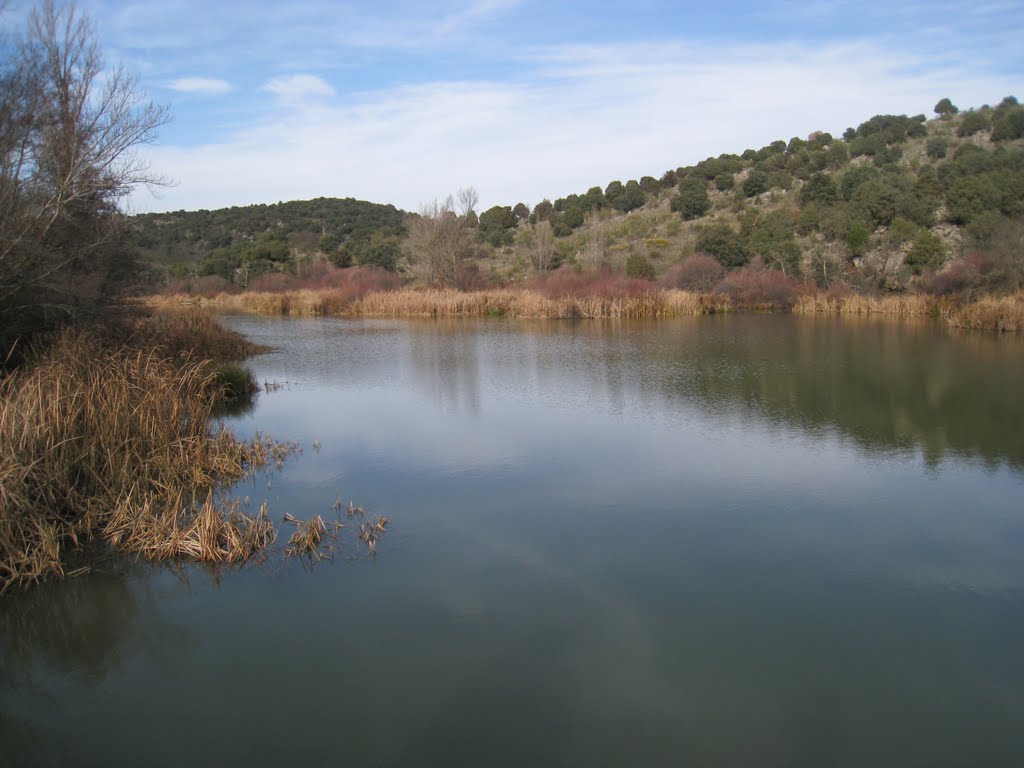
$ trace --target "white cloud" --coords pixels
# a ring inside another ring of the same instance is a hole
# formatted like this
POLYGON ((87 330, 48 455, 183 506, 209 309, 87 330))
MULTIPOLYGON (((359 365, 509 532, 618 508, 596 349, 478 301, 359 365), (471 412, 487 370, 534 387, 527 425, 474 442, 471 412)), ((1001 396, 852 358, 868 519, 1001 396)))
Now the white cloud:
POLYGON ((335 94, 334 89, 324 80, 316 76, 308 74, 296 74, 285 76, 275 77, 263 85, 262 90, 272 93, 282 99, 290 101, 299 100, 309 97, 329 97, 335 94))
POLYGON ((231 90, 231 85, 226 81, 221 79, 202 77, 185 77, 172 81, 168 87, 172 90, 185 93, 194 93, 206 95, 215 95, 227 93, 231 90))
POLYGON ((322 196, 347 196, 391 203, 414 211, 423 202, 471 184, 480 191, 482 207, 553 198, 619 179, 639 178, 725 152, 738 152, 820 129, 837 134, 877 113, 930 113, 932 105, 947 95, 960 105, 994 103, 1015 88, 1011 79, 956 69, 937 69, 929 62, 866 45, 818 47, 784 46, 727 49, 674 45, 552 48, 532 53, 525 65, 534 70, 511 83, 481 81, 428 83, 331 98, 332 88, 309 74, 276 80, 266 88, 281 96, 318 95, 315 101, 296 100, 285 117, 279 111, 216 143, 200 147, 156 147, 150 156, 154 169, 181 181, 159 201, 135 199, 136 209, 206 208, 322 196))

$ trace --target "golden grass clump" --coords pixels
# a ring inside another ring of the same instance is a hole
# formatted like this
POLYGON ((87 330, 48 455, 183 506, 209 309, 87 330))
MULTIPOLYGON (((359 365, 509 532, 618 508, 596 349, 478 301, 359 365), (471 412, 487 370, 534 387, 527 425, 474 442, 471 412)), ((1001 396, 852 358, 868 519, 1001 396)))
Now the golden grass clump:
POLYGON ((186 311, 142 316, 135 321, 127 340, 130 345, 155 350, 172 357, 181 358, 203 358, 217 361, 240 360, 266 350, 266 348, 252 342, 240 334, 221 325, 211 311, 193 307, 186 311))
POLYGON ((113 345, 91 332, 64 332, 48 349, 0 382, 0 590, 63 573, 68 552, 90 540, 100 539, 119 549, 155 557, 181 556, 221 562, 242 560, 272 537, 264 511, 255 517, 215 506, 210 490, 219 481, 239 478, 250 468, 265 463, 276 448, 264 438, 240 443, 226 428, 216 427, 211 415, 217 392, 215 367, 209 362, 171 358, 169 346, 158 352, 113 345))
POLYGON ((1024 293, 1017 293, 1006 296, 988 296, 960 307, 952 308, 943 312, 944 319, 951 327, 1004 332, 1021 332, 1024 328, 1024 293))
MULTIPOLYGON (((304 521, 297 519, 286 513, 284 520, 295 525, 296 529, 289 539, 285 551, 286 555, 295 557, 300 556, 322 557, 321 546, 328 533, 327 525, 321 515, 316 515, 309 519, 304 521)), ((336 529, 340 528, 340 524, 336 524, 336 529)))
POLYGON ((935 316, 938 304, 935 298, 921 294, 896 294, 884 296, 871 296, 853 293, 840 296, 813 293, 799 296, 793 307, 793 313, 804 314, 824 313, 846 315, 882 315, 894 317, 922 317, 935 316))
MULTIPOLYGON (((359 297, 348 299, 338 290, 326 288, 275 292, 251 292, 221 295, 211 302, 222 309, 274 315, 375 317, 388 318, 481 317, 494 316, 529 319, 592 318, 649 318, 704 314, 732 310, 732 303, 726 296, 677 290, 661 290, 652 285, 650 290, 619 295, 585 292, 549 296, 537 290, 501 288, 477 291, 460 291, 455 289, 415 288, 369 292, 359 297)), ((168 297, 155 297, 148 302, 155 307, 168 307, 168 297)))

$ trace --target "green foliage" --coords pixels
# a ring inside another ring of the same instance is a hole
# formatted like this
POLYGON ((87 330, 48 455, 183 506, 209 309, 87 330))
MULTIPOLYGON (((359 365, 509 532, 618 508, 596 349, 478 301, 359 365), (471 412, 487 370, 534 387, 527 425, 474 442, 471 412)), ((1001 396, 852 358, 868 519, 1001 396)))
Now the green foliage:
POLYGON ((382 232, 377 232, 372 236, 370 241, 359 253, 356 259, 361 266, 373 266, 388 271, 396 271, 397 263, 401 253, 399 242, 396 237, 387 235, 382 232))
POLYGON ((1024 138, 1024 107, 1016 106, 1006 110, 995 119, 992 132, 992 139, 996 141, 1004 141, 1024 138))
POLYGON ((945 255, 945 249, 941 239, 932 232, 926 230, 919 233, 911 250, 906 257, 906 264, 912 268, 915 273, 920 273, 924 267, 936 267, 940 265, 945 255))
POLYGON ((700 217, 707 213, 711 206, 710 200, 707 194, 705 181, 701 178, 695 177, 689 177, 680 182, 678 194, 674 196, 671 202, 671 210, 680 213, 684 220, 692 220, 700 217))
POLYGON ((994 174, 981 174, 959 178, 950 188, 947 194, 948 219, 953 223, 961 225, 967 224, 979 214, 998 207, 1002 196, 1001 192, 996 184, 994 174))
POLYGON ((762 257, 765 263, 788 274, 793 274, 798 271, 801 251, 794 237, 794 223, 793 214, 785 211, 774 211, 765 215, 757 217, 750 222, 744 221, 744 229, 749 229, 748 240, 753 253, 762 257))
POLYGON ((948 118, 958 113, 959 109, 953 104, 949 98, 942 98, 935 106, 933 111, 941 118, 944 119, 948 118))
POLYGON ((653 265, 647 257, 641 253, 631 253, 627 259, 626 264, 626 273, 628 277, 653 280, 655 276, 655 270, 653 265))
POLYGON ((742 191, 746 197, 752 197, 762 193, 769 189, 769 181, 768 174, 756 166, 743 182, 742 191))
POLYGON ((991 127, 991 115, 988 110, 979 111, 971 110, 962 115, 957 131, 957 136, 962 138, 970 136, 983 130, 989 130, 991 127))
POLYGON ((848 250, 851 256, 860 256, 864 251, 870 238, 870 233, 864 225, 857 223, 853 223, 848 229, 845 240, 848 250))
POLYGON ((840 189, 843 199, 848 201, 852 199, 858 188, 862 185, 880 178, 880 174, 878 170, 869 166, 857 166, 850 169, 843 174, 840 184, 840 189))
POLYGON ((903 218, 898 217, 893 220, 886 233, 885 239, 888 244, 897 247, 908 241, 915 239, 920 231, 920 228, 914 223, 903 218))
POLYGON ((511 245, 513 241, 513 231, 516 226, 517 220, 510 206, 496 206, 492 207, 480 215, 478 225, 478 237, 483 242, 487 242, 496 247, 511 245))
POLYGON ((947 138, 943 136, 935 136, 928 139, 926 146, 926 156, 932 159, 941 159, 946 157, 949 143, 947 138))
POLYGON ((813 175, 804 185, 801 189, 799 198, 802 205, 812 203, 826 207, 834 204, 838 199, 839 194, 835 184, 830 175, 820 172, 813 175))
POLYGON ((218 210, 137 215, 127 221, 127 242, 138 247, 145 258, 156 263, 201 262, 207 254, 220 248, 229 248, 241 254, 247 251, 246 258, 259 269, 282 269, 290 257, 284 252, 298 243, 310 242, 309 249, 318 248, 336 265, 345 266, 366 247, 375 231, 396 237, 403 234, 403 212, 390 205, 383 205, 351 199, 316 198, 312 200, 228 208, 218 210), (274 235, 269 242, 260 242, 261 234, 269 231, 274 235))
POLYGON ((751 256, 742 236, 731 228, 728 224, 717 222, 701 229, 696 244, 697 251, 705 253, 717 259, 723 266, 730 267, 743 266, 751 256))
POLYGON ((243 260, 253 262, 257 261, 280 262, 286 261, 291 253, 285 234, 278 230, 268 230, 256 236, 252 243, 243 253, 243 260))
POLYGON ((544 198, 541 202, 537 203, 531 215, 531 223, 535 223, 550 220, 554 212, 554 205, 548 200, 544 198))
POLYGON ((619 211, 628 212, 643 206, 646 201, 646 195, 636 180, 630 180, 624 186, 619 182, 612 182, 606 189, 604 194, 607 202, 619 211))
POLYGON ((722 173, 714 178, 714 183, 717 190, 724 192, 730 191, 734 188, 735 178, 732 173, 722 173))

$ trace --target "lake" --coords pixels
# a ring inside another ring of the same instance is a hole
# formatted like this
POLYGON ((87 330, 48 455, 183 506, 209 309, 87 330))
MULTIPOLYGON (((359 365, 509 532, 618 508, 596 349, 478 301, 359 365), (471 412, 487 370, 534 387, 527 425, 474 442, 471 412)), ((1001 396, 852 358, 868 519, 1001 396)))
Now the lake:
POLYGON ((262 563, 222 570, 111 563, 103 571, 6 598, 0 605, 0 766, 373 765, 1016 766, 1024 758, 1024 341, 948 331, 933 325, 743 314, 657 321, 409 321, 228 317, 228 324, 276 350, 249 361, 259 381, 270 385, 250 412, 229 419, 239 436, 263 432, 303 447, 280 468, 258 473, 229 492, 255 507, 266 498, 272 515, 335 519, 336 498, 391 519, 372 557, 346 517, 333 559, 315 564, 274 555, 262 563))

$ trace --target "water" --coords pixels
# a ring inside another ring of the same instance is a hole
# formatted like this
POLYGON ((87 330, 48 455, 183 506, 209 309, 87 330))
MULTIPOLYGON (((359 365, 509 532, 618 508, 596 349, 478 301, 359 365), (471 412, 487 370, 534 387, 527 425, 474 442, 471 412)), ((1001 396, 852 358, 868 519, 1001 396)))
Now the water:
POLYGON ((230 318, 232 325, 279 350, 251 361, 259 380, 280 384, 232 424, 240 435, 262 431, 303 444, 303 454, 233 490, 277 514, 328 515, 338 493, 393 521, 374 558, 346 539, 332 561, 312 568, 275 558, 259 566, 218 572, 124 564, 0 603, 0 765, 128 766, 334 764, 395 766, 422 765, 1008 766, 1024 764, 1024 407, 1024 345, 1019 339, 951 333, 927 326, 742 315, 659 322, 415 322, 230 318))

